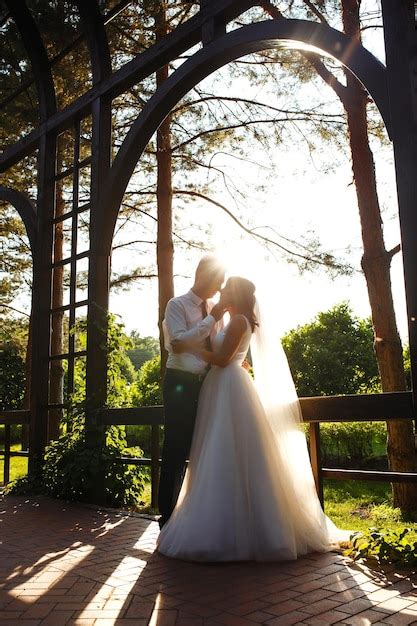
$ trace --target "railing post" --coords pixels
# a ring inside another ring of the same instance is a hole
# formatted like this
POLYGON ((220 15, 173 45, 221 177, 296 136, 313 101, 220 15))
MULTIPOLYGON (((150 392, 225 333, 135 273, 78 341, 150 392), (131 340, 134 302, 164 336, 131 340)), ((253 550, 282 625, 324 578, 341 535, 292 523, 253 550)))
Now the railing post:
POLYGON ((3 481, 5 486, 10 480, 10 459, 11 437, 11 428, 10 424, 6 424, 5 427, 4 451, 4 477, 3 481))
POLYGON ((153 509, 157 509, 158 505, 159 472, 159 459, 160 453, 159 438, 160 434, 159 429, 159 425, 152 425, 151 428, 151 505, 153 509))
POLYGON ((322 474, 322 467, 320 443, 320 426, 319 422, 310 422, 309 426, 310 444, 310 455, 313 474, 319 499, 322 506, 324 505, 323 485, 322 474))

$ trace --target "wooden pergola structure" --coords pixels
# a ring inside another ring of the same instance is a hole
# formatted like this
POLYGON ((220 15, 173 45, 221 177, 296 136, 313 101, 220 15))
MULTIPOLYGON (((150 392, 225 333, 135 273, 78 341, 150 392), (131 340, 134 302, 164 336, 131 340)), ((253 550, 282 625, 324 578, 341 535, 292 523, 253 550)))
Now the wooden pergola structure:
MULTIPOLYGON (((34 206, 21 191, 0 187, 0 197, 14 206, 24 221, 33 253, 33 330, 31 399, 29 410, 20 412, 1 412, 0 424, 30 423, 29 466, 32 471, 47 442, 49 412, 60 407, 51 403, 49 395, 50 366, 54 359, 67 360, 69 392, 73 384, 74 360, 85 355, 87 364, 86 399, 86 438, 93 443, 99 440, 107 424, 150 424, 154 431, 155 450, 151 462, 156 486, 158 465, 157 430, 163 420, 162 409, 106 409, 106 313, 108 309, 110 256, 113 235, 120 205, 130 178, 148 142, 169 112, 188 91, 217 69, 247 54, 271 48, 304 49, 333 57, 354 74, 369 93, 381 113, 394 148, 402 241, 413 389, 410 393, 302 399, 303 417, 311 426, 311 445, 312 461, 319 490, 322 476, 340 476, 341 471, 321 469, 318 430, 319 421, 407 419, 415 418, 417 405, 417 9, 415 0, 382 0, 387 66, 382 65, 371 53, 342 33, 320 23, 302 20, 267 20, 227 31, 228 23, 259 3, 254 0, 200 0, 200 11, 174 31, 113 72, 105 25, 109 16, 102 13, 97 0, 73 0, 74 10, 78 14, 90 55, 92 87, 63 110, 58 110, 51 65, 36 22, 25 0, 6 0, 8 12, 3 18, 15 21, 32 68, 38 97, 40 122, 31 132, 3 152, 0 159, 0 169, 3 173, 36 150, 38 155, 37 200, 34 206), (131 87, 198 46, 148 101, 128 132, 115 157, 111 162, 111 121, 112 101, 131 87), (74 324, 77 307, 88 306, 87 348, 78 353, 72 336, 65 354, 51 354, 51 316, 58 311, 52 308, 53 271, 58 264, 70 269, 70 302, 59 309, 68 311, 70 327, 74 324), (89 203, 79 206, 79 178, 84 162, 80 160, 80 123, 88 118, 92 128, 91 155, 88 160, 91 176, 89 203), (56 172, 57 141, 60 134, 71 129, 75 137, 72 166, 64 172, 56 172), (53 257, 55 227, 64 221, 72 225, 72 242, 69 256, 56 262, 53 257), (64 176, 72 180, 72 209, 57 218, 55 212, 55 186, 64 176), (89 250, 77 255, 77 215, 89 211, 89 250), (86 256, 89 264, 87 299, 76 301, 77 263, 86 256)), ((355 472, 351 477, 379 479, 381 472, 355 472)), ((415 480, 415 475, 385 474, 385 480, 415 480)), ((112 14, 122 11, 131 3, 125 0, 113 6, 112 14)))

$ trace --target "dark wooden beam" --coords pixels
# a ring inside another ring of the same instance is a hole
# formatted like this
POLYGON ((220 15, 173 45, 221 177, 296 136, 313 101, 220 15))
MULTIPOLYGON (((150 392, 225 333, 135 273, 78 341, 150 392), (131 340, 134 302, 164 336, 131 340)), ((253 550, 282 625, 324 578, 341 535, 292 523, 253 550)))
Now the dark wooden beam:
MULTIPOLYGON (((53 58, 48 61, 51 68, 68 55, 84 38, 84 33, 81 32, 67 45, 58 52, 53 58)), ((2 100, 0 102, 0 111, 6 107, 9 103, 26 90, 33 84, 34 80, 33 78, 28 78, 22 82, 17 89, 16 89, 2 100)), ((116 17, 129 5, 132 3, 132 0, 124 0, 112 8, 103 18, 103 24, 106 25, 112 21, 116 17)))
POLYGON ((332 422, 355 421, 383 421, 395 419, 411 419, 415 417, 412 400, 412 394, 408 392, 400 392, 396 393, 388 393, 361 395, 352 395, 304 398, 300 398, 300 403, 304 422, 332 422))
POLYGON ((407 309, 412 385, 414 396, 415 409, 417 410, 417 29, 415 11, 415 3, 411 0, 382 0, 386 57, 392 125, 392 134, 394 150, 399 211, 407 309))
POLYGON ((24 224, 29 239, 32 255, 34 256, 36 249, 36 207, 28 196, 19 191, 14 190, 0 185, 0 200, 3 200, 11 204, 18 212, 24 224))
POLYGON ((163 406, 151 406, 149 407, 126 408, 116 409, 102 409, 97 411, 97 421, 102 424, 109 425, 139 425, 159 425, 164 423, 164 410, 163 406))
POLYGON ((41 137, 38 156, 37 234, 37 251, 34 259, 32 297, 32 339, 30 418, 29 436, 30 440, 29 474, 35 474, 41 461, 48 438, 49 365, 51 326, 50 313, 52 289, 52 272, 51 268, 53 251, 54 231, 53 221, 55 208, 56 141, 54 133, 41 137))
POLYGON ((30 417, 30 412, 27 410, 0 410, 0 425, 8 424, 12 425, 13 424, 28 424, 30 417))
POLYGON ((102 15, 96 0, 75 0, 81 19, 83 26, 83 30, 86 37, 90 55, 93 81, 94 85, 102 81, 110 76, 112 71, 109 47, 105 28, 102 15))
MULTIPOLYGON (((300 398, 303 420, 307 423, 321 422, 366 421, 385 421, 395 419, 410 419, 414 418, 411 392, 390 393, 361 395, 331 396, 300 398)), ((111 409, 102 409, 97 412, 97 420, 107 425, 115 424, 136 425, 156 425, 164 423, 164 411, 163 406, 111 409)))
POLYGON ((25 0, 6 0, 9 11, 18 29, 31 64, 38 94, 40 115, 41 121, 45 120, 56 112, 56 100, 53 80, 46 50, 41 37, 36 23, 26 5, 25 0))
POLYGON ((47 120, 28 135, 12 146, 5 150, 0 160, 0 172, 4 171, 35 150, 42 134, 53 130, 59 133, 71 126, 75 117, 81 118, 86 116, 91 110, 92 103, 101 96, 116 97, 164 65, 181 55, 200 41, 202 27, 213 16, 226 23, 258 3, 254 0, 212 0, 209 4, 201 11, 159 42, 143 52, 139 53, 135 58, 115 72, 107 79, 94 86, 73 103, 47 120))
POLYGON ((417 473, 398 472, 380 471, 357 470, 343 469, 338 469, 322 468, 321 473, 323 478, 342 480, 356 480, 371 481, 395 483, 417 483, 417 473))
POLYGON ((86 442, 92 446, 103 443, 105 435, 102 427, 96 420, 96 409, 105 405, 107 397, 107 358, 108 310, 110 279, 110 254, 103 250, 103 240, 101 234, 103 226, 104 181, 108 179, 111 159, 111 100, 107 97, 100 97, 93 103, 92 114, 92 141, 91 152, 92 156, 90 194, 90 223, 89 234, 90 244, 88 283, 87 344, 86 377, 86 442))

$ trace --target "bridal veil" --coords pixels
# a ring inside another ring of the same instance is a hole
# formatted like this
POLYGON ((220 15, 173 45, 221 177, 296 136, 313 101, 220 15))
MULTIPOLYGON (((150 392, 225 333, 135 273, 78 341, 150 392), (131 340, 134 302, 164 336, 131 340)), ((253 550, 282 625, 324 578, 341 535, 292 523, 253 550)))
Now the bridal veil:
POLYGON ((287 502, 292 510, 288 511, 288 515, 298 527, 298 536, 304 536, 310 547, 316 550, 329 549, 334 545, 349 538, 350 532, 338 529, 324 513, 317 495, 306 439, 302 425, 302 418, 300 405, 286 356, 280 341, 278 328, 273 318, 273 312, 262 306, 257 298, 255 312, 258 323, 251 342, 251 353, 256 387, 273 432, 282 474, 279 479, 287 495, 287 502))

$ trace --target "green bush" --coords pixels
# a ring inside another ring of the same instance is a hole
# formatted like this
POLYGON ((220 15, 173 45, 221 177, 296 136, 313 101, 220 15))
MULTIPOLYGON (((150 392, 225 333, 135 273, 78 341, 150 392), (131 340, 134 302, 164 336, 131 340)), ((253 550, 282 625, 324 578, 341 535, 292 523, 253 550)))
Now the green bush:
POLYGON ((386 427, 384 422, 352 422, 350 423, 325 423, 320 425, 321 445, 322 456, 324 462, 331 461, 344 464, 357 463, 362 464, 373 457, 385 454, 386 436, 386 427))
MULTIPOLYGON (((156 356, 143 364, 137 373, 132 394, 133 402, 134 406, 152 406, 163 404, 162 395, 162 389, 160 367, 160 357, 156 356)), ((139 445, 144 449, 145 455, 150 455, 151 451, 151 428, 147 425, 130 425, 125 427, 129 445, 139 445)), ((161 430, 161 443, 162 441, 162 428, 161 430)))
POLYGON ((0 345, 0 409, 9 410, 21 409, 23 405, 25 386, 25 364, 18 345, 11 341, 0 345))
POLYGON ((368 531, 355 533, 352 538, 352 545, 343 553, 355 560, 376 560, 379 564, 393 563, 408 567, 417 565, 417 545, 416 534, 414 530, 410 528, 404 528, 400 530, 382 530, 375 528, 370 528, 368 531))
POLYGON ((286 353, 297 391, 300 397, 327 395, 367 393, 380 392, 377 362, 373 346, 374 336, 371 319, 361 319, 354 315, 348 303, 343 302, 326 311, 318 313, 313 321, 293 329, 282 337, 282 344, 286 353))
POLYGON ((86 501, 97 500, 102 504, 113 506, 131 506, 139 503, 144 485, 144 478, 142 468, 134 466, 127 466, 119 462, 120 456, 142 456, 142 450, 126 450, 126 440, 124 428, 111 426, 107 431, 104 447, 89 448, 86 444, 84 433, 80 431, 67 433, 49 445, 46 450, 43 472, 43 480, 46 495, 69 500, 86 501))
POLYGON ((135 398, 137 406, 151 406, 163 404, 160 366, 160 356, 157 356, 152 359, 144 363, 137 374, 136 383, 136 394, 135 398))
POLYGON ((141 504, 141 495, 145 485, 146 471, 140 467, 122 464, 118 459, 122 456, 141 457, 143 452, 139 448, 127 449, 124 427, 110 426, 106 432, 104 446, 88 447, 79 418, 74 429, 62 435, 46 448, 43 465, 32 480, 24 477, 15 481, 8 486, 7 491, 14 494, 35 493, 42 493, 53 497, 84 502, 93 502, 108 506, 135 506, 141 504))

